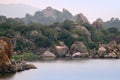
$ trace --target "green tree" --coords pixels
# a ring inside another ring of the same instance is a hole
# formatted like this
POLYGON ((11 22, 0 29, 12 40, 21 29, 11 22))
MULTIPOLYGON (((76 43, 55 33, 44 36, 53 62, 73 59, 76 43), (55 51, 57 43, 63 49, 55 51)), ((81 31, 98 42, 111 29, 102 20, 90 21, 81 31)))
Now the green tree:
POLYGON ((52 46, 52 44, 48 37, 41 35, 36 37, 34 43, 35 41, 35 45, 38 47, 45 48, 52 46))
POLYGON ((67 20, 66 19, 63 23, 63 24, 62 28, 67 30, 71 30, 72 29, 73 21, 67 20))
POLYGON ((66 45, 70 47, 76 39, 72 37, 72 35, 69 31, 65 30, 61 31, 59 34, 59 38, 57 38, 61 41, 65 42, 66 45))

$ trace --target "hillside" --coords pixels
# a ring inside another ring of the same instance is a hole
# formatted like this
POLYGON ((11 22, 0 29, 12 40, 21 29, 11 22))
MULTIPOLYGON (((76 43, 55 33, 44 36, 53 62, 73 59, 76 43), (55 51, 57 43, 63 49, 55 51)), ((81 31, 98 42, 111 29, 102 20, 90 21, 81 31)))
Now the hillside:
POLYGON ((66 20, 62 22, 56 23, 51 24, 53 25, 43 25, 39 23, 35 23, 33 22, 28 24, 24 24, 24 22, 17 20, 19 19, 6 18, 5 16, 1 16, 0 19, 0 37, 4 36, 9 37, 13 39, 14 47, 15 51, 18 53, 26 52, 30 52, 38 54, 42 54, 46 49, 54 49, 51 47, 55 47, 55 45, 58 45, 62 40, 69 48, 75 41, 79 41, 84 42, 84 43, 87 47, 90 50, 99 47, 97 47, 99 43, 108 43, 108 42, 113 39, 111 38, 120 34, 115 35, 117 34, 116 33, 114 34, 107 30, 103 30, 103 25, 102 27, 103 22, 101 19, 97 19, 93 24, 87 23, 89 22, 85 16, 82 15, 84 14, 79 14, 77 18, 77 22, 74 22, 70 20, 66 20))
MULTIPOLYGON (((100 18, 96 19, 92 24, 90 23, 86 16, 85 16, 81 13, 74 16, 68 11, 65 9, 63 9, 63 12, 57 10, 50 7, 49 7, 45 9, 44 10, 35 12, 35 13, 33 16, 29 14, 27 14, 25 18, 6 18, 6 16, 0 16, 0 37, 4 36, 9 37, 13 39, 14 47, 14 49, 17 53, 30 52, 38 54, 42 54, 44 51, 54 49, 55 46, 59 44, 60 41, 64 42, 70 49, 70 47, 75 41, 79 41, 83 42, 89 51, 94 49, 98 49, 100 43, 109 43, 109 42, 114 40, 120 43, 119 38, 120 40, 120 32, 116 29, 118 28, 112 28, 108 29, 104 28, 104 23, 102 19, 100 18)), ((113 20, 113 22, 115 21, 119 21, 117 20, 113 20)))

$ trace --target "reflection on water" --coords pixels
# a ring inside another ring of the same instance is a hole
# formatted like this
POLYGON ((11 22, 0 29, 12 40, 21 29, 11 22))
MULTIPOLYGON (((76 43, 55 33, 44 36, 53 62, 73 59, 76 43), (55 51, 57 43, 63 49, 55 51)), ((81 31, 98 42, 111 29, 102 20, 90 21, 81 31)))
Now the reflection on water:
POLYGON ((84 59, 75 59, 71 60, 67 59, 51 60, 46 60, 45 58, 45 60, 34 62, 29 62, 35 64, 38 68, 39 69, 34 69, 30 70, 17 73, 13 75, 3 75, 1 76, 0 74, 0 80, 120 80, 120 60, 114 59, 94 59, 90 60, 84 59))

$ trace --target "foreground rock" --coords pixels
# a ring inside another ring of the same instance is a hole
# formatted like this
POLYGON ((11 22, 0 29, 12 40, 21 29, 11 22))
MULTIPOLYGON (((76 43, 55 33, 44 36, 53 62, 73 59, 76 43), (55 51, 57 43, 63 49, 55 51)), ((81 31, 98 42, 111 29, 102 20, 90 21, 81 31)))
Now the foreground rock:
POLYGON ((45 51, 43 55, 41 56, 44 57, 50 57, 55 58, 57 56, 55 54, 49 51, 45 51))
POLYGON ((34 65, 30 64, 26 64, 25 61, 16 61, 12 62, 11 60, 14 53, 14 48, 13 47, 12 40, 9 38, 5 37, 1 37, 0 40, 0 70, 1 74, 3 71, 3 73, 10 72, 17 72, 26 70, 31 69, 35 69, 36 67, 34 65))
POLYGON ((2 65, 0 70, 1 74, 2 72, 5 73, 18 72, 31 69, 36 69, 37 67, 36 66, 32 64, 28 64, 24 61, 15 61, 14 63, 13 61, 11 65, 5 65, 2 69, 2 65))
POLYGON ((76 41, 74 44, 73 43, 70 49, 70 53, 74 58, 74 56, 83 57, 88 57, 89 56, 86 46, 81 42, 76 41), (78 53, 79 53, 79 54, 78 55, 78 53))

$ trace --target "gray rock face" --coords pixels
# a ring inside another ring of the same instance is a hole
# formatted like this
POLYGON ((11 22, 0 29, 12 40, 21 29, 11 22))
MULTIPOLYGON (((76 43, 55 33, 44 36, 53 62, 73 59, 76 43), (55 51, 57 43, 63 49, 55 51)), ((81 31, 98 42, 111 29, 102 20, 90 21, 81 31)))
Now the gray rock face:
POLYGON ((34 12, 36 13, 32 16, 28 14, 27 14, 25 18, 23 18, 23 21, 26 23, 34 22, 44 24, 53 24, 55 22, 62 22, 67 19, 72 20, 73 19, 73 15, 67 10, 65 9, 64 8, 62 12, 57 10, 50 7, 47 7, 47 8, 41 11, 34 12))
POLYGON ((102 19, 98 18, 97 20, 92 23, 94 24, 92 24, 94 29, 96 30, 94 31, 99 31, 103 29, 104 25, 104 23, 102 19))
POLYGON ((81 24, 81 25, 84 24, 90 24, 87 18, 81 13, 79 15, 78 13, 75 17, 75 22, 81 24))
POLYGON ((68 19, 69 20, 73 20, 73 16, 67 9, 63 9, 63 20, 68 19))
POLYGON ((76 53, 80 52, 81 56, 84 57, 88 57, 88 54, 89 56, 86 46, 81 42, 79 42, 75 41, 77 42, 73 43, 70 49, 70 54, 72 55, 76 53))

